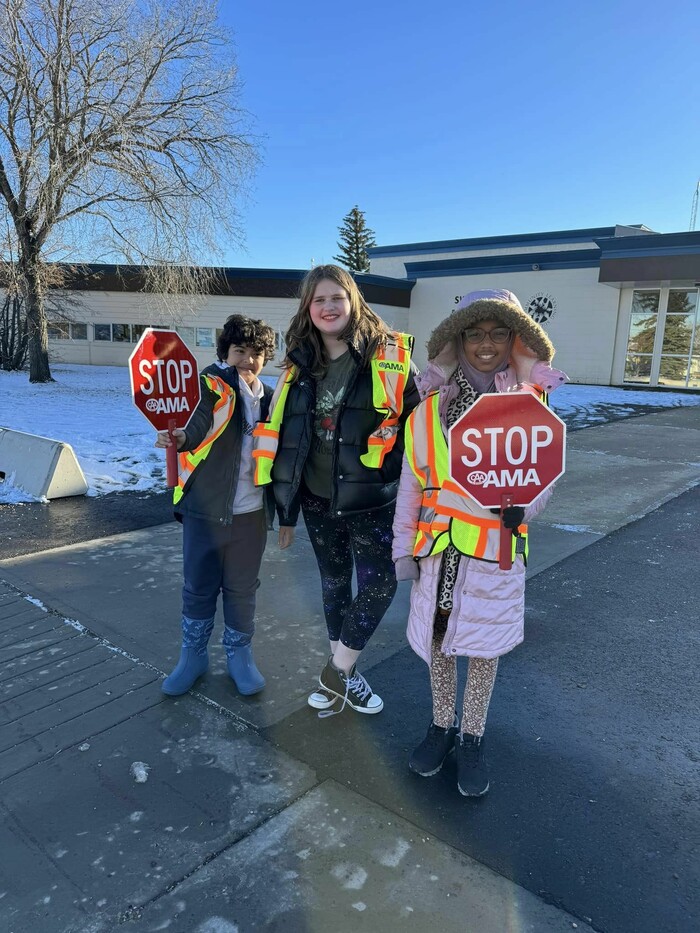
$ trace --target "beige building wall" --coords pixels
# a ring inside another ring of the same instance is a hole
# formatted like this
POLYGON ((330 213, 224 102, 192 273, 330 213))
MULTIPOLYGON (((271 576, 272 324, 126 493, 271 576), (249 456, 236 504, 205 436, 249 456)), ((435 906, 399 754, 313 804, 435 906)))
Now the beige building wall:
POLYGON ((574 383, 610 384, 617 327, 619 290, 598 283, 598 268, 579 269, 458 276, 438 276, 418 280, 412 294, 409 329, 416 337, 415 361, 420 368, 426 363, 425 345, 430 334, 437 324, 454 310, 458 299, 468 292, 488 288, 503 288, 514 292, 525 308, 535 296, 548 296, 556 307, 548 321, 541 323, 557 350, 555 365, 565 371, 574 383))
MULTIPOLYGON (((296 299, 219 296, 204 296, 197 301, 172 299, 167 301, 158 296, 129 292, 84 291, 73 295, 78 304, 65 313, 70 326, 60 330, 67 337, 57 339, 59 331, 53 326, 49 343, 50 361, 55 362, 101 365, 126 365, 136 341, 95 340, 101 325, 132 325, 168 327, 179 330, 202 368, 215 360, 216 330, 221 328, 229 315, 237 313, 261 319, 274 328, 278 337, 278 354, 265 368, 263 374, 273 376, 279 372, 275 365, 283 358, 284 334, 297 308, 296 299), (74 335, 83 331, 79 328, 70 324, 86 324, 86 339, 74 339, 74 335)), ((408 326, 408 310, 374 303, 373 309, 395 329, 406 330, 408 326)))

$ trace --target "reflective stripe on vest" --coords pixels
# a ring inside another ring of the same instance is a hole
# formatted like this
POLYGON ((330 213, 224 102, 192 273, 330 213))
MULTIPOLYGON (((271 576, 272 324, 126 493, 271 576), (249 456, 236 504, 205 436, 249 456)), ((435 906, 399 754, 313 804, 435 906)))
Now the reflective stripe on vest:
POLYGON ((214 405, 212 416, 212 423, 205 437, 198 447, 192 451, 183 452, 178 455, 178 483, 173 492, 173 501, 176 505, 183 496, 185 486, 196 469, 207 457, 214 443, 224 430, 229 422, 235 407, 235 392, 226 382, 218 377, 209 375, 202 375, 206 385, 218 398, 214 405))
POLYGON ((257 487, 270 484, 272 480, 271 473, 279 442, 279 434, 290 387, 295 378, 296 368, 292 367, 283 372, 279 379, 271 400, 268 418, 266 422, 258 422, 253 431, 254 482, 257 487))
POLYGON ((408 334, 394 332, 388 338, 385 345, 379 347, 371 362, 371 367, 373 394, 373 408, 385 415, 379 427, 368 437, 368 451, 360 456, 360 460, 365 467, 377 469, 381 467, 387 454, 392 450, 399 432, 399 423, 403 408, 404 391, 409 374, 413 337, 408 334))
MULTIPOLYGON (((384 416, 378 428, 368 437, 368 451, 359 457, 364 466, 371 468, 380 468, 386 456, 394 446, 398 434, 400 418, 403 411, 403 396, 409 374, 413 336, 393 331, 389 336, 385 346, 380 346, 371 361, 373 408, 384 416)), ((271 402, 268 422, 260 422, 254 429, 255 485, 268 485, 271 481, 272 467, 279 443, 279 436, 289 389, 296 376, 296 367, 292 366, 284 372, 280 378, 271 402)))
MULTIPOLYGON (((407 460, 423 491, 413 555, 417 559, 442 552, 450 542, 462 554, 491 562, 498 562, 499 558, 501 521, 479 506, 450 478, 448 446, 439 417, 439 393, 434 393, 418 406, 408 418, 405 431, 405 449, 407 460)), ((522 524, 519 528, 520 539, 525 541, 525 559, 527 555, 527 526, 522 524)), ((516 536, 512 536, 512 555, 514 561, 517 540, 516 536)))

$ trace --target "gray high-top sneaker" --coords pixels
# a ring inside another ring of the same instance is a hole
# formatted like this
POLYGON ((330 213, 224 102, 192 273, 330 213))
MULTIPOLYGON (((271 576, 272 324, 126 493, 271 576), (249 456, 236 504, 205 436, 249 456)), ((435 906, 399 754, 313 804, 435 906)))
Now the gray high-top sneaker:
POLYGON ((368 714, 377 714, 383 709, 383 700, 374 693, 364 677, 357 670, 354 664, 349 674, 335 667, 330 656, 319 678, 319 683, 323 691, 331 696, 335 695, 343 701, 340 709, 336 711, 329 710, 318 715, 332 715, 343 710, 346 704, 350 706, 357 712, 368 714))

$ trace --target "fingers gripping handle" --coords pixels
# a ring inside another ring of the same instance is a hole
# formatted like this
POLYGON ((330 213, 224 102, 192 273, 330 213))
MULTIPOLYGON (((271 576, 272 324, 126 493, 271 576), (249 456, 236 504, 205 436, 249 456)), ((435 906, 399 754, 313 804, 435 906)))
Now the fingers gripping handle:
POLYGON ((177 454, 178 440, 174 437, 173 432, 176 428, 176 419, 169 419, 168 424, 168 433, 171 444, 166 448, 166 483, 167 487, 172 488, 177 485, 178 477, 177 454))
MULTIPOLYGON (((512 567, 512 529, 506 528, 501 519, 500 536, 499 559, 499 568, 502 570, 510 570, 512 567)), ((501 516, 503 516, 505 509, 511 507, 514 501, 513 495, 508 493, 503 493, 501 497, 501 516)))

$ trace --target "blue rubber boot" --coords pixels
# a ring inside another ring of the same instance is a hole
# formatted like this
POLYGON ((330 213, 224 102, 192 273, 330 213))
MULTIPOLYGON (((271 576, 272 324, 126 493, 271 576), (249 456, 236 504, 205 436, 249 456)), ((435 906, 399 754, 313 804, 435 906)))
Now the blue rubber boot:
POLYGON ((208 657, 207 646, 214 624, 214 618, 206 620, 193 620, 183 616, 182 622, 183 642, 180 657, 176 666, 169 676, 163 681, 161 688, 163 693, 170 696, 179 696, 189 691, 195 683, 208 669, 208 657))
POLYGON ((251 635, 238 632, 225 626, 223 641, 227 656, 227 666, 228 672, 240 694, 246 696, 252 695, 262 691, 266 682, 256 665, 252 652, 251 635))

